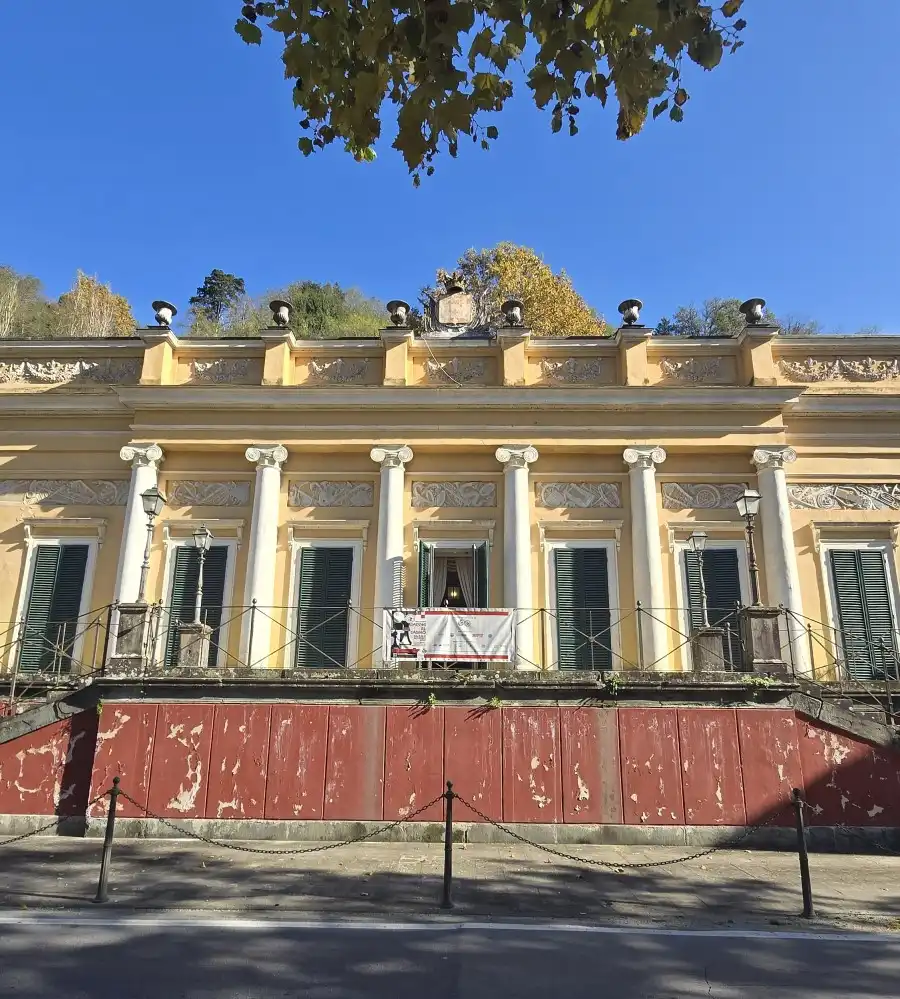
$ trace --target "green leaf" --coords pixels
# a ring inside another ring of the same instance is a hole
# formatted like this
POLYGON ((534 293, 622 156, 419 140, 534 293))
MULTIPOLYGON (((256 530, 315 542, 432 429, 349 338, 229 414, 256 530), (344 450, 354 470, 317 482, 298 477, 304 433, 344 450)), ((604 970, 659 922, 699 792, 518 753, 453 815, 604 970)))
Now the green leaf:
POLYGON ((298 142, 298 147, 305 156, 312 154, 314 150, 313 140, 308 137, 301 137, 298 142))
POLYGON ((505 42, 520 52, 525 49, 527 36, 524 24, 514 22, 507 25, 505 32, 505 42))
POLYGON ((491 125, 486 127, 486 134, 489 139, 496 139, 499 134, 498 127, 491 125))
POLYGON ((724 16, 729 18, 734 16, 742 6, 743 0, 726 0, 721 9, 724 16))
POLYGON ((262 38, 262 32, 259 26, 250 23, 243 19, 238 19, 234 27, 235 32, 248 44, 261 44, 262 38))
POLYGON ((652 116, 654 120, 660 116, 669 106, 669 99, 664 99, 664 100, 655 105, 653 109, 652 116))
POLYGON ((679 122, 683 121, 684 115, 683 108, 679 106, 675 106, 670 109, 669 116, 672 121, 679 122))

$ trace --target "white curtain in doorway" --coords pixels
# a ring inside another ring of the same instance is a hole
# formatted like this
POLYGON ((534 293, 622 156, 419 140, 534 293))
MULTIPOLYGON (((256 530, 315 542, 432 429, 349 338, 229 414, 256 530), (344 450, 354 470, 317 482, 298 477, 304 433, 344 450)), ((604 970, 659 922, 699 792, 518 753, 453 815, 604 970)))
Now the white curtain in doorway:
POLYGON ((474 572, 473 559, 470 557, 464 557, 455 559, 457 573, 466 608, 474 608, 475 604, 474 579, 474 572))
POLYGON ((433 606, 441 606, 446 588, 449 562, 449 557, 442 555, 435 555, 433 563, 432 580, 432 602, 433 606))

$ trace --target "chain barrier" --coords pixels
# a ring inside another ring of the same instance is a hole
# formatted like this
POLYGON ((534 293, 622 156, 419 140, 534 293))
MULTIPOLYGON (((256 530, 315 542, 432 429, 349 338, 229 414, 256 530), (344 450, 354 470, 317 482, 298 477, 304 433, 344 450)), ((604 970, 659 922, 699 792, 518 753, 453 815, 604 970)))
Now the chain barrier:
POLYGON ((137 802, 123 789, 120 794, 148 817, 160 822, 183 836, 218 847, 252 854, 275 855, 295 855, 317 853, 366 841, 382 835, 413 819, 445 798, 445 792, 435 798, 409 814, 382 827, 343 841, 311 847, 282 849, 253 848, 224 841, 216 840, 182 827, 166 818, 154 813, 137 802))
MULTIPOLYGON (((6 846, 41 834, 53 828, 58 826, 60 822, 65 820, 68 816, 61 816, 57 815, 49 822, 31 831, 0 841, 0 847, 6 846)), ((86 809, 97 803, 108 796, 110 792, 108 790, 103 792, 87 803, 86 809)))
POLYGON ((501 823, 492 819, 467 800, 454 792, 455 797, 482 819, 512 838, 526 845, 570 861, 615 870, 665 867, 702 858, 721 850, 734 849, 752 833, 769 825, 769 822, 746 827, 733 842, 723 845, 717 845, 683 857, 663 860, 632 863, 607 861, 570 854, 530 840, 501 823))

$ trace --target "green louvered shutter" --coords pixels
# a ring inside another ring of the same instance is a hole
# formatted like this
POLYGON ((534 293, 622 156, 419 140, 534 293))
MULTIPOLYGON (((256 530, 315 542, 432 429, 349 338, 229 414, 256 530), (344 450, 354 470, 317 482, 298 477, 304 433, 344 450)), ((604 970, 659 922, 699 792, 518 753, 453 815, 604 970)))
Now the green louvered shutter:
POLYGON ((333 668, 347 665, 348 632, 353 560, 353 550, 348 547, 306 547, 301 550, 299 576, 296 666, 300 668, 333 668))
POLYGON ((486 609, 489 605, 489 551, 487 542, 473 546, 474 595, 475 599, 475 609, 486 609))
MULTIPOLYGON (((725 653, 732 668, 741 662, 737 607, 742 600, 737 550, 733 548, 706 549, 702 556, 703 574, 707 600, 707 615, 710 626, 725 628, 725 653)), ((685 571, 688 595, 688 605, 692 632, 702 626, 702 597, 700 579, 700 554, 686 549, 684 556, 685 571)))
POLYGON ((74 544, 70 545, 37 545, 34 554, 34 567, 30 586, 18 668, 26 672, 58 668, 64 670, 71 669, 71 655, 76 637, 89 549, 87 545, 74 544))
MULTIPOLYGON (((166 668, 175 668, 178 662, 180 639, 177 629, 178 624, 193 621, 199 578, 200 557, 196 548, 191 546, 180 546, 175 551, 175 556, 169 602, 169 614, 164 663, 166 668)), ((228 546, 213 544, 206 556, 204 564, 204 582, 201 609, 201 620, 213 629, 210 639, 210 647, 207 665, 212 669, 217 665, 223 608, 228 552, 228 546)))
POLYGON ((876 550, 830 549, 829 556, 832 578, 836 599, 841 643, 849 676, 857 680, 883 679, 886 671, 896 678, 895 637, 887 572, 883 552, 876 550))
POLYGON ((553 550, 556 591, 558 663, 560 669, 607 670, 612 668, 611 631, 608 554, 605 548, 558 548, 553 550))
POLYGON ((419 547, 418 566, 418 607, 428 607, 432 605, 431 585, 432 577, 433 553, 434 545, 420 541, 419 547))

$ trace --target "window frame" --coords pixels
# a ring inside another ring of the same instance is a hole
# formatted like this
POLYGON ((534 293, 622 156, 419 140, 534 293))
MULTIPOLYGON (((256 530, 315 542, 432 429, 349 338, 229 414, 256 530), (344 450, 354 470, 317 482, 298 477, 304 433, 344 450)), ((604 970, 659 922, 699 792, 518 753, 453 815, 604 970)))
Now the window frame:
POLYGON ((621 612, 617 558, 619 547, 615 539, 579 539, 545 540, 544 551, 545 592, 547 596, 547 610, 552 612, 551 626, 544 629, 543 653, 545 664, 554 664, 553 670, 560 671, 556 621, 557 599, 554 552, 558 549, 579 549, 586 548, 607 550, 607 566, 611 616, 619 612, 619 617, 611 626, 611 640, 610 644, 614 671, 622 669, 624 664, 621 653, 621 612))
MULTIPOLYGON (((231 615, 226 616, 225 611, 235 609, 233 602, 234 582, 237 552, 239 545, 239 539, 226 537, 221 538, 213 537, 210 546, 227 547, 225 582, 223 592, 223 623, 219 629, 219 640, 213 668, 222 668, 220 658, 228 647, 230 629, 231 615)), ((182 537, 170 537, 166 544, 163 578, 163 607, 170 606, 175 563, 175 551, 180 548, 194 547, 192 535, 182 537)), ((165 656, 167 628, 160 627, 156 637, 154 658, 157 664, 162 664, 165 656)))
POLYGON ((846 679, 850 679, 847 667, 847 656, 839 623, 838 604, 828 554, 831 550, 868 550, 881 552, 885 565, 889 604, 895 633, 898 637, 898 645, 900 645, 900 619, 897 614, 900 603, 900 590, 894 553, 896 549, 893 541, 885 539, 859 538, 860 539, 822 540, 820 544, 820 569, 825 586, 827 625, 837 639, 834 644, 839 646, 841 675, 846 679))
MULTIPOLYGON (((678 626, 683 636, 690 635, 691 625, 686 561, 685 553, 691 549, 689 540, 679 539, 673 542, 673 546, 678 584, 676 588, 676 601, 678 626)), ((746 542, 731 538, 708 538, 705 549, 735 549, 737 553, 738 572, 742 603, 745 607, 750 604, 750 584, 749 565, 746 542)), ((690 643, 683 637, 677 653, 682 672, 691 672, 693 668, 690 643)))
MULTIPOLYGON (((307 548, 350 548, 352 552, 350 591, 351 612, 349 616, 347 638, 347 664, 344 669, 360 668, 356 665, 358 656, 360 625, 360 602, 365 542, 361 539, 292 538, 291 543, 290 566, 288 583, 287 626, 291 637, 282 651, 282 669, 292 670, 296 661, 296 617, 299 607, 299 585, 300 563, 302 551, 307 548), (296 595, 298 604, 292 602, 296 595)), ((377 623, 372 632, 377 631, 380 637, 382 629, 377 623)))
MULTIPOLYGON (((17 656, 36 564, 35 549, 40 546, 88 545, 88 551, 78 616, 79 620, 90 612, 97 558, 101 541, 98 536, 70 536, 29 534, 22 575, 23 585, 20 591, 16 612, 15 639, 7 656, 7 669, 10 673, 13 668, 17 668, 17 656)), ((82 632, 73 643, 71 657, 73 665, 80 662, 86 636, 82 632)))
POLYGON ((472 548, 479 545, 484 545, 488 577, 487 608, 471 608, 474 609, 490 609, 491 602, 490 597, 490 590, 492 581, 490 568, 492 553, 492 541, 487 537, 483 537, 471 539, 433 539, 419 537, 416 549, 415 602, 418 607, 419 599, 418 588, 420 576, 420 570, 423 544, 430 546, 435 553, 441 549, 459 551, 472 548))

